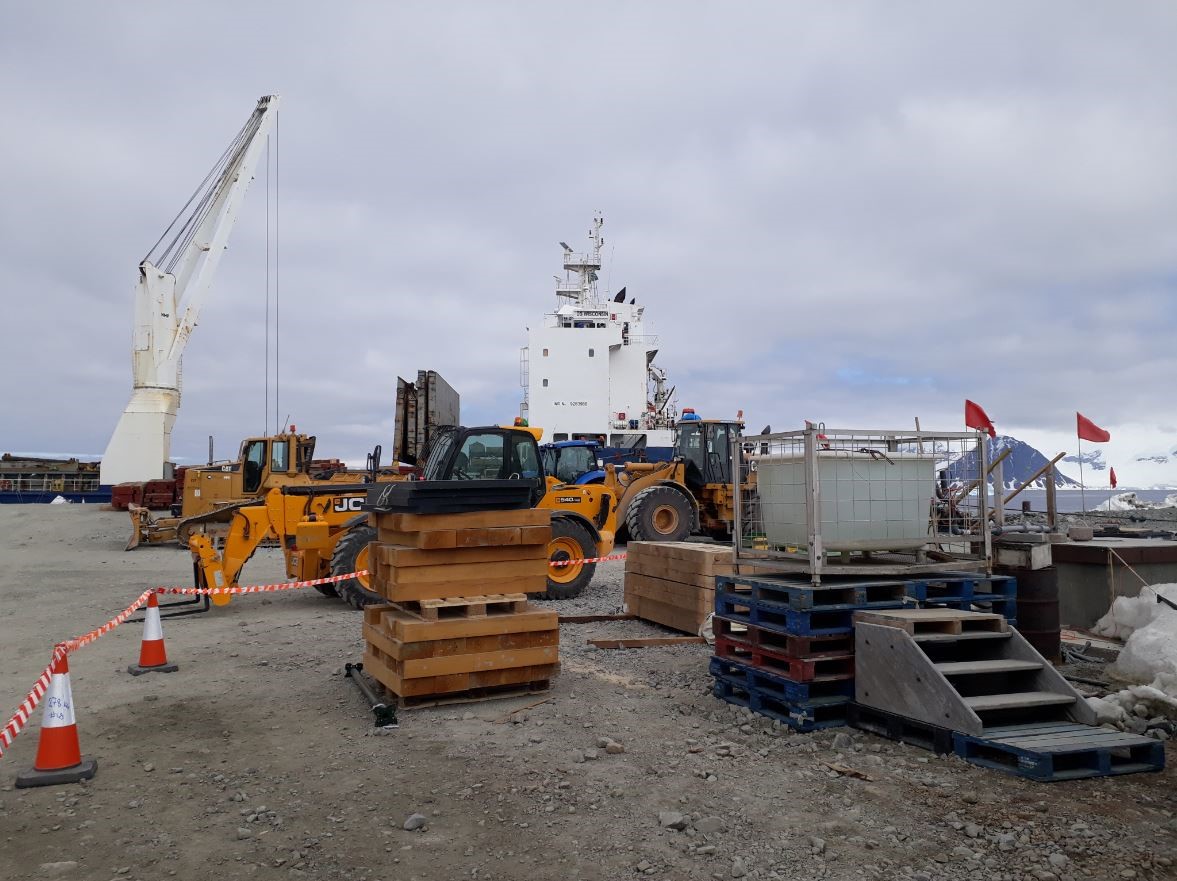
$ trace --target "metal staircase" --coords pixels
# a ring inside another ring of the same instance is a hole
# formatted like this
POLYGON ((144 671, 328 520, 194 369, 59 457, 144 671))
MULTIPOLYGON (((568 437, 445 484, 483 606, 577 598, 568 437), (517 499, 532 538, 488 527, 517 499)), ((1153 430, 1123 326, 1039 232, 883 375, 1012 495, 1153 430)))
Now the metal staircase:
POLYGON ((1077 691, 999 614, 945 609, 866 610, 855 614, 856 702, 861 711, 852 716, 852 724, 890 736, 896 735, 945 751, 950 748, 967 761, 1046 781, 1161 769, 1164 762, 1163 745, 1146 737, 1095 727, 1096 715, 1077 691))

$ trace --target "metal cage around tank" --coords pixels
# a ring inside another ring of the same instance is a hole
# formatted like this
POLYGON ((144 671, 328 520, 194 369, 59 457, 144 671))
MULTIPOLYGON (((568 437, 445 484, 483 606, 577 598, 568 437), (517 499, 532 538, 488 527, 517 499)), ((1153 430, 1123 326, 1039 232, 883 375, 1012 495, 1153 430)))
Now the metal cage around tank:
POLYGON ((987 450, 983 433, 826 428, 823 424, 810 424, 804 430, 739 436, 732 445, 733 473, 740 476, 734 504, 733 545, 736 564, 765 564, 777 570, 809 574, 814 584, 830 576, 899 575, 948 570, 991 571, 990 513, 986 496, 987 450))

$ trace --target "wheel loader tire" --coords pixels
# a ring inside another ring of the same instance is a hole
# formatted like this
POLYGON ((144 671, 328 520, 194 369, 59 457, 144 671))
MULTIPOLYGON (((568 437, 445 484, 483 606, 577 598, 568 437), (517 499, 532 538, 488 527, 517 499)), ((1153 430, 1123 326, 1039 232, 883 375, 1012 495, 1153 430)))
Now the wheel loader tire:
POLYGON ((657 541, 672 542, 685 540, 691 533, 693 514, 690 503, 678 490, 665 486, 654 486, 641 491, 630 504, 626 518, 629 541, 657 541))
MULTIPOLYGON (((369 546, 376 536, 375 530, 367 525, 358 525, 347 531, 336 544, 331 557, 330 571, 332 575, 341 575, 369 568, 369 546)), ((367 605, 386 602, 381 596, 369 589, 370 576, 358 576, 335 583, 335 590, 338 596, 357 609, 362 609, 367 605)))
MULTIPOLYGON (((588 529, 577 521, 564 517, 554 517, 551 522, 551 539, 548 546, 549 560, 553 562, 588 559, 596 556, 596 544, 588 529)), ((596 563, 576 563, 568 566, 549 566, 546 593, 537 595, 537 599, 556 600, 570 599, 579 596, 591 581, 596 567, 596 563)))

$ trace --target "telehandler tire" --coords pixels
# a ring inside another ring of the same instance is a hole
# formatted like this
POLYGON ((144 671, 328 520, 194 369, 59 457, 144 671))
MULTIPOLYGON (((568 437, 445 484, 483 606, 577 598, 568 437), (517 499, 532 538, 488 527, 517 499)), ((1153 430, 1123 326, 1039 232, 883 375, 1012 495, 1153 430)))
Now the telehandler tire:
POLYGON ((629 541, 652 541, 673 542, 685 540, 692 532, 693 513, 690 502, 677 490, 667 486, 654 486, 641 491, 632 501, 626 514, 626 524, 629 541))
MULTIPOLYGON (((368 569, 370 565, 369 554, 369 544, 376 539, 375 529, 367 525, 358 525, 347 531, 336 544, 331 557, 330 571, 332 575, 341 575, 368 569)), ((370 576, 364 575, 336 582, 335 587, 338 596, 356 608, 361 609, 368 605, 385 602, 384 598, 369 589, 370 576)))
MULTIPOLYGON (((554 562, 589 559, 597 556, 596 543, 587 528, 575 520, 565 517, 553 517, 551 524, 551 539, 548 546, 549 560, 554 562)), ((546 593, 536 595, 538 599, 557 600, 570 599, 579 596, 591 581, 596 567, 596 563, 575 563, 567 566, 549 566, 546 593)))

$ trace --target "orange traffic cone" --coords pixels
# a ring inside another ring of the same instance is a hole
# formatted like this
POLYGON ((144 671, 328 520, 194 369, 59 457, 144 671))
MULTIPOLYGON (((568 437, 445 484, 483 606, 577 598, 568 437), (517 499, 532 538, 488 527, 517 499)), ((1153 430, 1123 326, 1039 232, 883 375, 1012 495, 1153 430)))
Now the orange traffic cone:
POLYGON ((167 659, 156 592, 152 592, 149 596, 144 621, 144 631, 138 665, 128 665, 128 672, 136 676, 149 672, 176 672, 178 665, 169 663, 167 659))
POLYGON ((44 709, 40 738, 33 768, 18 775, 16 781, 17 788, 25 788, 77 782, 95 776, 97 764, 95 759, 81 757, 79 741, 73 707, 67 655, 63 655, 52 664, 50 684, 44 699, 44 709))

